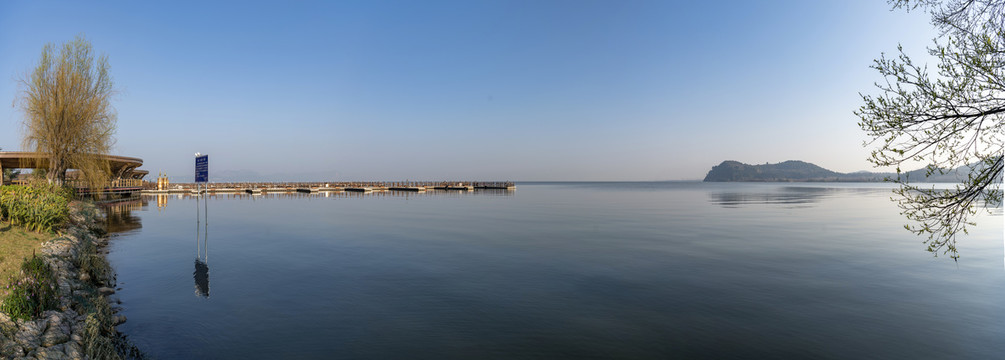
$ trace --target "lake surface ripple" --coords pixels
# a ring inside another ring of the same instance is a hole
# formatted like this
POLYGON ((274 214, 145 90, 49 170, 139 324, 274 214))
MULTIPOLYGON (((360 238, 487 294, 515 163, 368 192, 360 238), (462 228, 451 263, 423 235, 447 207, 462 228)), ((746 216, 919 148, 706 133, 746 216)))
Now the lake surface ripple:
POLYGON ((978 226, 960 240, 961 261, 929 255, 918 237, 907 232, 886 184, 718 184, 670 183, 520 183, 516 191, 408 194, 394 193, 275 196, 216 196, 198 201, 188 196, 151 196, 110 208, 108 221, 115 234, 108 257, 118 274, 122 312, 129 320, 118 328, 155 358, 478 358, 832 358, 836 359, 997 358, 1005 351, 1005 277, 1001 211, 977 217, 978 226))

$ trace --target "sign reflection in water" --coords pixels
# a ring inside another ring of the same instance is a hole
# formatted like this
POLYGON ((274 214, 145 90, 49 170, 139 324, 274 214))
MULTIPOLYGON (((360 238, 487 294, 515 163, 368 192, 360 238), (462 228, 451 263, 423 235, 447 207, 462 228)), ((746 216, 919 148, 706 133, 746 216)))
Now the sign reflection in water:
POLYGON ((209 278, 208 255, 208 198, 203 202, 205 207, 202 213, 204 218, 200 218, 199 205, 199 199, 203 195, 196 195, 197 219, 196 239, 197 251, 197 255, 195 261, 195 270, 193 274, 195 285, 195 294, 199 297, 209 298, 209 278))

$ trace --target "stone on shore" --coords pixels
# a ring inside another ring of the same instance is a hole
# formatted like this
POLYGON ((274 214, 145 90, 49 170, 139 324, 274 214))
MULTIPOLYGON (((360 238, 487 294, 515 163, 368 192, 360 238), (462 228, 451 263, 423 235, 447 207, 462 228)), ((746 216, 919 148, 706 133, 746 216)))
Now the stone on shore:
POLYGON ((20 323, 19 331, 15 334, 14 339, 18 344, 26 348, 33 349, 39 347, 40 343, 40 337, 45 327, 46 319, 39 319, 35 321, 24 321, 20 323))
POLYGON ((25 349, 20 346, 15 345, 14 347, 10 349, 10 352, 6 347, 2 350, 4 350, 4 354, 9 354, 8 356, 12 358, 17 358, 24 357, 27 355, 26 354, 24 350, 25 349))
POLYGON ((80 345, 76 342, 70 342, 65 345, 65 352, 69 359, 74 360, 79 360, 84 358, 82 349, 80 345))
POLYGON ((41 346, 46 347, 50 347, 61 344, 66 343, 70 338, 69 334, 58 327, 51 327, 41 336, 40 340, 41 346))
POLYGON ((3 337, 5 338, 0 339, 0 354, 4 354, 8 356, 23 356, 24 352, 23 348, 13 340, 3 337))
MULTIPOLYGON (((89 314, 98 314, 83 303, 77 303, 78 299, 92 297, 97 292, 109 303, 121 302, 107 297, 116 292, 114 274, 110 273, 96 282, 106 285, 96 290, 91 284, 91 275, 84 271, 80 271, 75 264, 87 252, 93 251, 93 244, 107 244, 107 238, 97 238, 87 229, 96 225, 97 216, 92 204, 71 204, 71 216, 79 219, 65 229, 61 237, 43 243, 39 254, 52 269, 56 277, 57 291, 60 299, 59 310, 46 311, 41 318, 27 321, 11 319, 6 314, 0 313, 0 359, 16 358, 37 359, 85 359, 83 336, 86 320, 89 314), (75 309, 82 309, 86 313, 78 313, 75 309)), ((109 319, 117 325, 124 323, 127 318, 123 315, 117 315, 109 319)), ((114 343, 116 341, 115 335, 102 335, 102 339, 106 339, 114 343)), ((133 347, 131 351, 139 351, 133 347)))
POLYGON ((35 355, 37 359, 58 360, 68 360, 69 358, 65 352, 65 347, 61 344, 51 347, 45 348, 41 348, 37 349, 35 355))

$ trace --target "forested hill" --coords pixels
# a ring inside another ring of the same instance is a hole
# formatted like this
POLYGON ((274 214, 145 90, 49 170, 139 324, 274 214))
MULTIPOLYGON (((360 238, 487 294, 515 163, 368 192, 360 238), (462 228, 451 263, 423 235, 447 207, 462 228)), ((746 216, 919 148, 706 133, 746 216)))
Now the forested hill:
MULTIPOLYGON (((807 162, 791 160, 775 164, 753 165, 746 164, 735 161, 725 161, 711 169, 703 180, 707 182, 789 182, 804 181, 827 182, 882 182, 886 178, 897 178, 896 173, 878 173, 866 172, 844 173, 835 172, 807 162)), ((949 172, 943 175, 934 174, 930 177, 925 178, 925 169, 921 169, 900 175, 905 176, 913 182, 958 182, 966 177, 965 172, 961 171, 949 172)))
MULTIPOLYGON (((703 180, 707 182, 754 181, 770 182, 775 181, 846 181, 847 175, 822 168, 813 164, 801 161, 787 161, 775 164, 753 165, 746 164, 735 161, 725 161, 710 170, 703 180)), ((874 179, 867 174, 860 181, 882 181, 882 177, 874 179)))

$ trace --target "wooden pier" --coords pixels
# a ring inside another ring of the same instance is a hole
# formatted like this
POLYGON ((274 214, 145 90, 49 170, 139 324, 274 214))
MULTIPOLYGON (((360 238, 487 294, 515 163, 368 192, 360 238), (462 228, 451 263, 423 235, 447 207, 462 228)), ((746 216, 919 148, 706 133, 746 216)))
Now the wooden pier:
POLYGON ((458 184, 453 184, 449 185, 437 186, 433 189, 440 190, 451 190, 470 191, 474 191, 475 187, 473 186, 458 184))
MULTIPOLYGON (((211 194, 218 193, 240 193, 253 194, 276 193, 303 193, 307 194, 325 192, 375 192, 385 191, 408 192, 422 192, 434 190, 447 191, 506 190, 515 190, 515 184, 511 182, 431 181, 408 181, 404 182, 260 182, 218 183, 200 184, 197 191, 211 194)), ((142 194, 196 194, 197 185, 193 183, 174 183, 170 189, 158 190, 154 187, 144 187, 142 194)))
POLYGON ((420 186, 391 186, 393 187, 388 187, 388 190, 393 191, 406 191, 417 192, 424 191, 428 190, 424 187, 420 186))

